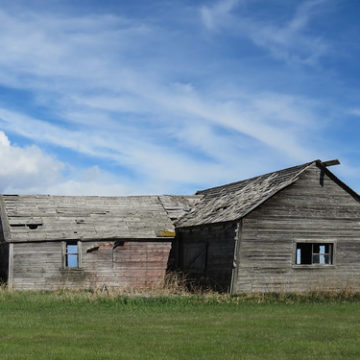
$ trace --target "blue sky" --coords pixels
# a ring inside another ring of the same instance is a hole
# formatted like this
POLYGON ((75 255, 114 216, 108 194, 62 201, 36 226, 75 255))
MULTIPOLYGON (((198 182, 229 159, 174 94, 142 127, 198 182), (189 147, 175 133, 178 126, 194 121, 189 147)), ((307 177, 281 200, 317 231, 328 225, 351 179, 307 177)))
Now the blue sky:
POLYGON ((0 158, 3 164, 0 176, 0 192, 105 195, 168 193, 192 193, 199 189, 234 181, 314 160, 339 158, 343 165, 331 169, 345 182, 359 192, 360 188, 360 40, 360 1, 314 0, 297 1, 281 0, 159 1, 88 1, 48 0, 0 1, 0 158))

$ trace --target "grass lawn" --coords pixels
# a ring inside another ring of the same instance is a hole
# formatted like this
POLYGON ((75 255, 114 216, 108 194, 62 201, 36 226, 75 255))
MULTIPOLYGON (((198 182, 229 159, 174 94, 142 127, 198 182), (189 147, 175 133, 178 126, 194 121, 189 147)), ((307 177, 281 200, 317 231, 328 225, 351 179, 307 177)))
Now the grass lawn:
POLYGON ((260 302, 227 297, 226 299, 197 297, 149 298, 109 298, 102 296, 90 296, 86 294, 15 292, 1 291, 0 296, 0 359, 139 359, 360 359, 360 300, 306 301, 279 301, 275 300, 260 302))

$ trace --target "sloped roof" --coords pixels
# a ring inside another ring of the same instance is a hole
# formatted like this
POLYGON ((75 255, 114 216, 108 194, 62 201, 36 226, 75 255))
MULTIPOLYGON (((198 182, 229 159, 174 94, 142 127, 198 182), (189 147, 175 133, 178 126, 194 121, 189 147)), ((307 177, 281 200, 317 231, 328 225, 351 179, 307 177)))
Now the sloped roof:
POLYGON ((171 219, 176 219, 184 213, 184 207, 190 207, 198 196, 190 196, 188 201, 187 196, 137 196, 115 197, 83 196, 20 195, 1 195, 0 201, 3 227, 6 241, 14 242, 31 241, 46 241, 71 239, 78 240, 123 238, 132 239, 161 239, 174 237, 174 226, 171 219))
POLYGON ((318 159, 301 165, 270 173, 241 181, 196 192, 197 195, 203 195, 204 197, 189 213, 184 215, 176 224, 177 227, 187 227, 203 225, 207 224, 234 221, 241 218, 279 191, 297 180, 300 174, 310 167, 320 163, 318 159))

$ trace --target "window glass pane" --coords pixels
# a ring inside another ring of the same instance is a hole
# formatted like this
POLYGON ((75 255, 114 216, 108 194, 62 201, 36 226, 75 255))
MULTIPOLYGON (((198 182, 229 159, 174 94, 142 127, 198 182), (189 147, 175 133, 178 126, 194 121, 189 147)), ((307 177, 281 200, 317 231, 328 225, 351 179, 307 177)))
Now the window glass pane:
POLYGON ((320 251, 320 244, 315 243, 314 245, 313 243, 313 253, 319 253, 320 251))
POLYGON ((73 243, 69 243, 67 244, 66 245, 66 266, 69 267, 78 267, 78 245, 73 243))
POLYGON ((73 254, 77 254, 78 250, 77 252, 77 245, 73 245, 67 244, 67 252, 68 254, 72 253, 73 254))
POLYGON ((67 259, 67 266, 70 267, 77 267, 77 253, 76 255, 68 254, 67 259))
POLYGON ((299 248, 297 248, 296 253, 296 263, 297 265, 301 264, 301 249, 299 248))
POLYGON ((324 263, 327 264, 331 264, 330 258, 331 260, 330 255, 324 255, 324 263))

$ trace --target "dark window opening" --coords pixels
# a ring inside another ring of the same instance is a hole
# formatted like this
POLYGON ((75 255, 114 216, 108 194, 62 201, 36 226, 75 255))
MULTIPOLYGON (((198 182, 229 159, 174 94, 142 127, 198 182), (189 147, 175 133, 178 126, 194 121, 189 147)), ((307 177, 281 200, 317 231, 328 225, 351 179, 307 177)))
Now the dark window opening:
POLYGON ((73 268, 77 268, 78 266, 78 247, 77 242, 70 242, 66 243, 66 252, 65 256, 66 264, 65 262, 66 267, 73 268))
POLYGON ((329 265, 333 264, 333 243, 296 243, 296 265, 310 265, 314 264, 325 265, 329 265))

